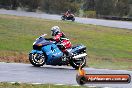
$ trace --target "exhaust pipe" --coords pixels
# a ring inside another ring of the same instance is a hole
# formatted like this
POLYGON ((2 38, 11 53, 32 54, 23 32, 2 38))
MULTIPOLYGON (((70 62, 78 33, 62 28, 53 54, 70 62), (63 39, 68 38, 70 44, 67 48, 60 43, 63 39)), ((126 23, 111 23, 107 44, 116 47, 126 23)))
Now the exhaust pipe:
POLYGON ((81 58, 87 56, 87 54, 85 53, 81 54, 80 54, 73 57, 73 59, 76 59, 81 58))

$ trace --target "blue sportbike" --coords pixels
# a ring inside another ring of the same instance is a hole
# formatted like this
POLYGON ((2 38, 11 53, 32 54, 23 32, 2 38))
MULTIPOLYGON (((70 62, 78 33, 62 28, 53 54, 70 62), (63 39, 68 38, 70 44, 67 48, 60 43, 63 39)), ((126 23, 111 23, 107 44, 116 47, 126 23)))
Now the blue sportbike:
POLYGON ((78 69, 80 65, 83 68, 86 64, 86 55, 87 57, 86 50, 86 46, 85 46, 81 44, 70 47, 72 48, 67 49, 65 53, 61 51, 60 47, 62 47, 62 45, 58 43, 54 42, 56 41, 51 41, 50 39, 46 38, 45 37, 46 34, 43 35, 36 39, 34 43, 33 44, 33 49, 29 54, 29 61, 30 61, 32 65, 39 67, 45 65, 43 64, 50 65, 55 65, 53 66, 60 65, 58 66, 65 65, 71 65, 73 68, 78 69))

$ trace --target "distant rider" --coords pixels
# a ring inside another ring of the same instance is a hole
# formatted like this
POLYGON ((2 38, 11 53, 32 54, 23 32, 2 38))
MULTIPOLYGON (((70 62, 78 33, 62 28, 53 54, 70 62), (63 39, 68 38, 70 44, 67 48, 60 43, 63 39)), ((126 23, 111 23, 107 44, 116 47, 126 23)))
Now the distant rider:
POLYGON ((65 14, 65 16, 69 17, 71 15, 71 11, 69 10, 67 10, 65 14))
POLYGON ((61 32, 59 27, 57 26, 53 26, 51 29, 51 35, 53 36, 53 40, 57 42, 60 46, 58 47, 64 52, 66 52, 66 48, 67 49, 71 47, 71 43, 68 38, 67 38, 63 32, 61 32))

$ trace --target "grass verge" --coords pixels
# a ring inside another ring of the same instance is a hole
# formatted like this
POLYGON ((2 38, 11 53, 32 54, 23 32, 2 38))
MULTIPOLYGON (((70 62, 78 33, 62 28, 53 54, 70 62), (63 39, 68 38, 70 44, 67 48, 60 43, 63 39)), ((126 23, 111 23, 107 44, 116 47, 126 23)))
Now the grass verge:
POLYGON ((89 88, 91 87, 78 86, 64 85, 60 85, 46 84, 29 84, 21 83, 23 84, 17 83, 0 83, 0 88, 89 88))
POLYGON ((6 15, 0 15, 0 61, 11 62, 21 62, 28 63, 28 54, 32 48, 32 44, 35 39, 42 34, 44 34, 45 33, 49 35, 46 37, 51 37, 50 34, 50 28, 55 25, 56 25, 60 26, 61 30, 68 36, 74 46, 76 44, 81 44, 81 43, 87 46, 88 58, 87 63, 89 67, 101 68, 120 69, 126 69, 131 70, 132 68, 132 30, 122 29, 121 29, 106 27, 92 25, 88 25, 71 22, 65 21, 67 22, 61 21, 54 21, 42 19, 33 18, 25 17, 21 17, 6 15))

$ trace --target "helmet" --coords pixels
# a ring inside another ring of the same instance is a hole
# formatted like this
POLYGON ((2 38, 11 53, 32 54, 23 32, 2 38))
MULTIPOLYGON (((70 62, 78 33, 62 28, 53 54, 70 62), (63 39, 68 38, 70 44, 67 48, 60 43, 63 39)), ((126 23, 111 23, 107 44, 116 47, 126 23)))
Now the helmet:
POLYGON ((69 10, 66 12, 71 13, 71 10, 67 9, 69 10))
POLYGON ((60 32, 60 28, 57 26, 53 26, 51 29, 51 35, 54 36, 59 32, 60 32))

